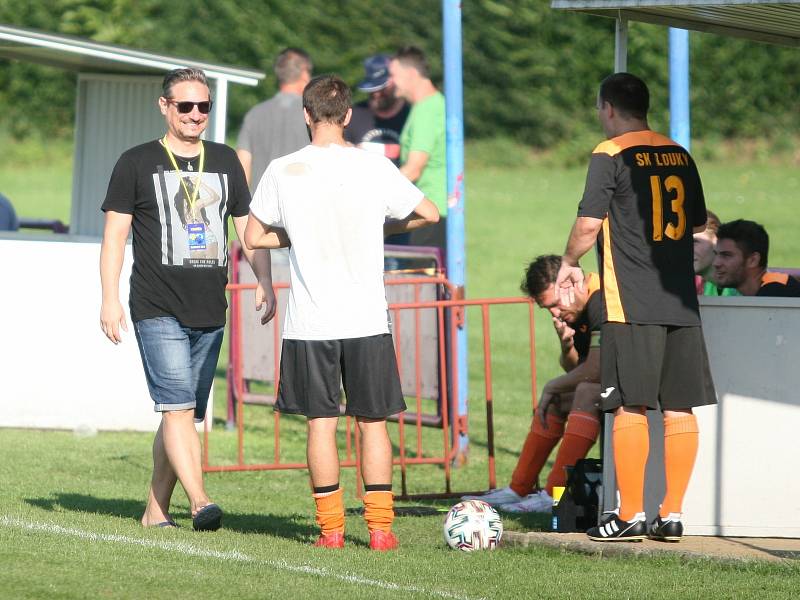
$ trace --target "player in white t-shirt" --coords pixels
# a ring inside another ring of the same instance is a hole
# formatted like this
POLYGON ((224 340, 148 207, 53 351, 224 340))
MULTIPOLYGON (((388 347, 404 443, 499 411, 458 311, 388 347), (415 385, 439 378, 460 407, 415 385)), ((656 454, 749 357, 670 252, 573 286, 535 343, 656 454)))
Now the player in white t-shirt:
POLYGON ((340 78, 328 75, 314 78, 303 92, 304 114, 313 142, 297 152, 272 161, 255 191, 244 240, 249 248, 290 247, 290 292, 284 327, 277 409, 281 412, 306 415, 308 422, 307 456, 321 534, 315 545, 339 549, 344 543, 344 511, 336 439, 341 381, 347 398, 346 414, 356 417, 362 450, 362 475, 365 483, 364 512, 370 534, 370 548, 389 551, 399 545, 393 532, 392 447, 386 428, 386 417, 405 410, 389 324, 383 277, 383 235, 411 230, 439 221, 438 209, 385 158, 347 145, 342 134, 352 115, 350 90, 340 78))

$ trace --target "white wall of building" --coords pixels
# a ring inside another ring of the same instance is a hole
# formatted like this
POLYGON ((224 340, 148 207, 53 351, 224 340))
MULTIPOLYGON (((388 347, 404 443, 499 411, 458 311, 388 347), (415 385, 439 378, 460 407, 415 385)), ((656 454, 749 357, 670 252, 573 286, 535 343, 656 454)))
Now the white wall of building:
POLYGON ((115 346, 102 333, 99 323, 101 292, 99 277, 99 241, 65 237, 64 241, 48 241, 46 236, 27 236, 8 234, 0 238, 0 276, 3 287, 0 297, 0 367, 4 376, 0 380, 0 427, 17 427, 89 430, 130 430, 155 431, 160 421, 150 398, 128 312, 128 284, 132 259, 129 244, 120 281, 120 294, 129 327, 121 344, 115 346))

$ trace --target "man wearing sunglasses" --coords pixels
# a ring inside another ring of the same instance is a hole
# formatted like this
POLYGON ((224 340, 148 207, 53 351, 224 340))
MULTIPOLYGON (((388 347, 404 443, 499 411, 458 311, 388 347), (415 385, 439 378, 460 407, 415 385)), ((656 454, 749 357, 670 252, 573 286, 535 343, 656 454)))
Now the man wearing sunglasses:
MULTIPOLYGON (((222 511, 205 492, 200 461, 200 445, 194 423, 203 421, 222 342, 226 308, 225 289, 227 281, 227 217, 232 216, 237 235, 242 238, 251 200, 243 171, 234 151, 226 146, 201 140, 212 104, 205 74, 200 69, 176 69, 166 74, 158 104, 167 126, 164 137, 135 147, 122 154, 113 171, 102 210, 106 213, 100 264, 102 288, 101 329, 114 345, 123 341, 121 330, 127 332, 126 318, 119 297, 119 280, 128 233, 132 230, 134 263, 130 283, 130 313, 146 376, 149 392, 162 419, 153 444, 153 471, 149 496, 141 522, 143 526, 175 527, 169 508, 175 484, 180 481, 189 499, 194 529, 215 530, 221 526, 222 511)), ((268 251, 244 251, 257 277, 256 308, 266 305, 262 324, 272 318, 275 308, 268 251)))

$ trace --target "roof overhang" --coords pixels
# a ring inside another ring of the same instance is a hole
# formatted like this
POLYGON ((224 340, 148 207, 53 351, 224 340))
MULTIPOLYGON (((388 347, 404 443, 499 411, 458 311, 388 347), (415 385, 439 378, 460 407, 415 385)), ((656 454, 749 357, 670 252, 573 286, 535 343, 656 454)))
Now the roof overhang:
POLYGON ((764 0, 552 0, 552 9, 568 10, 632 21, 638 21, 685 29, 746 38, 756 41, 798 47, 800 43, 800 0, 790 0, 778 3, 764 0))
POLYGON ((225 65, 200 62, 194 59, 157 54, 120 46, 99 43, 76 37, 52 34, 30 29, 0 25, 0 58, 12 59, 36 63, 74 71, 122 74, 162 74, 168 70, 190 66, 203 69, 208 77, 252 86, 265 77, 264 72, 225 65))

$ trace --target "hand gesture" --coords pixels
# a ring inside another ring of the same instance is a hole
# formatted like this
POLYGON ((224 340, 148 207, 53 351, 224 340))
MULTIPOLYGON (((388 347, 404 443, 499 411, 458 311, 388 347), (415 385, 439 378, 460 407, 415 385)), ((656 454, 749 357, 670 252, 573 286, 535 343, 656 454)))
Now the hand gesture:
POLYGON ((262 284, 260 280, 255 291, 255 305, 256 311, 260 311, 263 305, 266 307, 261 319, 262 326, 270 321, 274 316, 277 308, 275 295, 271 284, 262 284))
POLYGON ((548 429, 546 418, 548 407, 559 398, 558 394, 553 393, 548 390, 547 386, 545 386, 536 408, 535 417, 539 419, 544 429, 548 429))
POLYGON ((120 332, 120 327, 124 332, 128 332, 124 310, 119 300, 111 302, 103 302, 101 308, 100 322, 102 331, 113 344, 119 344, 122 340, 120 332))
POLYGON ((572 347, 573 343, 573 338, 575 334, 575 330, 566 322, 557 317, 552 318, 555 330, 561 343, 562 349, 568 349, 572 347))
POLYGON ((575 299, 574 290, 577 286, 578 290, 583 290, 584 282, 584 274, 580 266, 573 266, 567 263, 562 258, 562 263, 556 278, 556 290, 559 295, 559 302, 563 305, 568 306, 573 304, 575 299))

